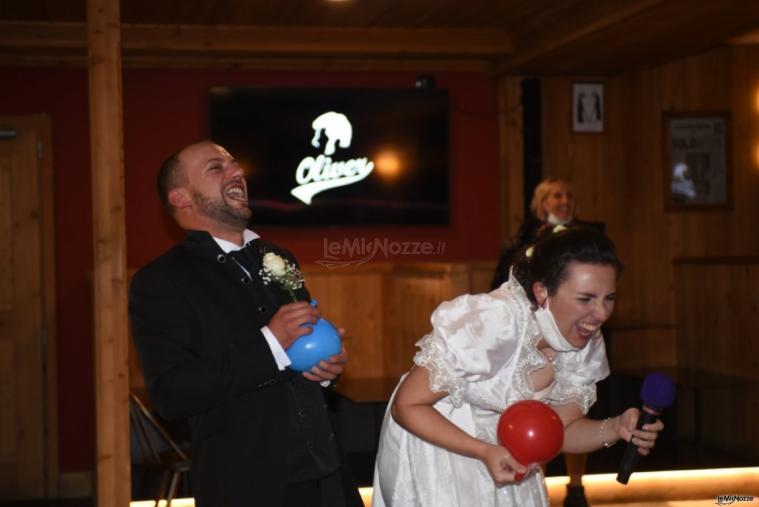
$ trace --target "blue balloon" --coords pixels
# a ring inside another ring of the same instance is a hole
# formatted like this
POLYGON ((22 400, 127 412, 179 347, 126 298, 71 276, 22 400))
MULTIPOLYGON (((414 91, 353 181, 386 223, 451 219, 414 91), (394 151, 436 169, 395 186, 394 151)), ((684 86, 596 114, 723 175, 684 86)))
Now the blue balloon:
POLYGON ((336 328, 327 320, 320 318, 314 325, 307 324, 312 328, 312 332, 299 338, 288 348, 286 352, 291 362, 289 368, 301 372, 310 370, 314 366, 318 364, 321 360, 325 360, 341 351, 341 341, 340 336, 336 328))

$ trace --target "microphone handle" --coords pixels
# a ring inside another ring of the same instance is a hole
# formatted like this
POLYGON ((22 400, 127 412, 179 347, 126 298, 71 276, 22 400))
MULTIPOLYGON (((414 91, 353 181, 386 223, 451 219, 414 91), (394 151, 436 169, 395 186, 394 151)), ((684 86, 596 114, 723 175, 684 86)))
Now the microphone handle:
MULTIPOLYGON (((620 483, 626 485, 639 460, 640 456, 638 452, 638 446, 632 443, 632 437, 627 445, 624 455, 621 461, 616 479, 620 483)), ((661 413, 655 409, 644 405, 637 423, 636 429, 642 429, 643 425, 655 422, 661 413)))

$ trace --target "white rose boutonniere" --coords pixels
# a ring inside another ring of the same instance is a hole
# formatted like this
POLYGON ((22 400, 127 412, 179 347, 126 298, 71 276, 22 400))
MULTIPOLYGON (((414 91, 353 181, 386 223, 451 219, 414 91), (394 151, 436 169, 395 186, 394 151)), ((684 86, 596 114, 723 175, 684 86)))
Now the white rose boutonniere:
POLYGON ((304 281, 302 274, 298 268, 290 262, 284 259, 280 256, 272 252, 267 252, 263 258, 263 266, 259 272, 265 285, 274 281, 282 285, 289 293, 293 301, 298 301, 294 291, 303 287, 304 281))
POLYGON ((263 264, 264 268, 270 272, 273 276, 277 277, 281 277, 285 275, 286 271, 286 264, 283 258, 271 252, 264 255, 263 264))

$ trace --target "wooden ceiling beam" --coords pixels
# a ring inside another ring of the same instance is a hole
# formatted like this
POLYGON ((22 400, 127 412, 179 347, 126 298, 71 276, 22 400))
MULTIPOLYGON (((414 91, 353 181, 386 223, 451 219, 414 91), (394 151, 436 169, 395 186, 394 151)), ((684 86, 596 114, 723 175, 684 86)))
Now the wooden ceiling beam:
POLYGON ((510 53, 512 48, 511 40, 504 31, 496 30, 438 29, 395 29, 383 28, 369 29, 347 28, 288 28, 138 25, 124 26, 125 49, 184 51, 229 52, 251 52, 269 54, 298 54, 381 55, 395 55, 478 56, 504 55, 510 53))
MULTIPOLYGON (((617 24, 627 21, 632 17, 637 16, 667 3, 668 0, 635 0, 616 10, 609 10, 602 15, 589 11, 585 13, 584 22, 569 23, 557 29, 558 25, 554 24, 530 36, 525 37, 517 42, 513 54, 500 60, 493 68, 493 73, 498 75, 517 72, 522 68, 527 66, 530 62, 543 57, 552 52, 558 50, 594 33, 609 29, 617 24)), ((604 8, 603 1, 600 6, 604 8)))
MULTIPOLYGON (((514 48, 510 38, 503 30, 435 29, 393 29, 321 28, 274 28, 252 27, 164 25, 123 25, 122 32, 124 58, 127 62, 133 55, 142 58, 158 57, 165 59, 190 55, 201 58, 211 58, 244 55, 257 58, 282 57, 378 58, 482 59, 508 55, 514 48)), ((54 55, 84 55, 86 51, 86 32, 83 23, 8 22, 0 22, 0 56, 11 54, 27 55, 31 58, 49 52, 54 55)))

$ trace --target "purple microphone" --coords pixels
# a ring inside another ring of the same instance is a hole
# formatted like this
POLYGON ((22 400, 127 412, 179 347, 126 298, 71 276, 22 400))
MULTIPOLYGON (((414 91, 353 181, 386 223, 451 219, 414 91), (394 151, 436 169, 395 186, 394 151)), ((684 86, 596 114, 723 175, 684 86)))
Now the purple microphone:
MULTIPOLYGON (((636 429, 642 429, 643 425, 654 422, 664 409, 672 405, 675 395, 675 385, 671 378, 661 373, 652 373, 645 376, 641 391, 641 396, 643 404, 636 429)), ((627 484, 639 458, 638 446, 634 445, 631 437, 620 464, 616 480, 623 484, 627 484)))

